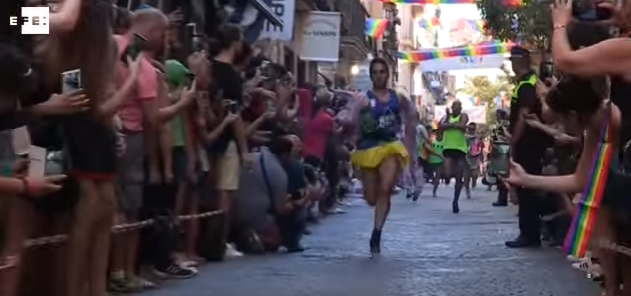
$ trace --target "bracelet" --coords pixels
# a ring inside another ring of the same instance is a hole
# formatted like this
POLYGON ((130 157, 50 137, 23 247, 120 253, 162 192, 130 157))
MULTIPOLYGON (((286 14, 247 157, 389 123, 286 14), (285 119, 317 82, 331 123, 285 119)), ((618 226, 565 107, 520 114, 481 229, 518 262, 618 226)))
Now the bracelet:
POLYGON ((559 24, 560 25, 555 25, 553 26, 553 30, 562 29, 567 28, 567 25, 563 25, 559 24))

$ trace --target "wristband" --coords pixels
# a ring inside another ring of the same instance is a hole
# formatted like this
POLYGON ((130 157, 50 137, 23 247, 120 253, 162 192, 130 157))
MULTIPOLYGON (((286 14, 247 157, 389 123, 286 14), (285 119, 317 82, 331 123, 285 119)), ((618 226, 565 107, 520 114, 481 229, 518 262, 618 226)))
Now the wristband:
POLYGON ((567 25, 557 24, 559 25, 554 25, 553 27, 553 31, 555 31, 559 29, 563 29, 567 27, 567 25))

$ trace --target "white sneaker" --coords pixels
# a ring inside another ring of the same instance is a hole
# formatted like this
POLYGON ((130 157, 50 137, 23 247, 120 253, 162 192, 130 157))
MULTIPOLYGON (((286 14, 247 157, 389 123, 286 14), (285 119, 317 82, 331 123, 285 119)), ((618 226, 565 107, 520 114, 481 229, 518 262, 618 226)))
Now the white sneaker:
POLYGON ((572 255, 567 255, 566 257, 566 261, 567 260, 571 262, 576 262, 580 261, 580 258, 578 258, 572 255))
POLYGON ((232 258, 245 256, 240 252, 231 244, 226 244, 225 257, 232 258))
POLYGON ((333 209, 333 213, 336 214, 342 214, 346 213, 346 211, 338 207, 337 207, 333 209))
POLYGON ((578 261, 573 263, 572 266, 575 269, 583 271, 587 273, 590 269, 592 264, 591 263, 591 259, 587 257, 583 258, 582 258, 578 261))

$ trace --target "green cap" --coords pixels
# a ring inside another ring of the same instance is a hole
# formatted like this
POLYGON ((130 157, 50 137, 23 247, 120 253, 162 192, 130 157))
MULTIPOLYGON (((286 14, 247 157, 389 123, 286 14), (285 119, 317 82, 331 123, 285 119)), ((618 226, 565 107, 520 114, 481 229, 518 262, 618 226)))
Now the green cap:
POLYGON ((187 77, 192 74, 187 67, 183 65, 183 64, 176 60, 167 60, 165 63, 166 74, 169 80, 170 84, 174 87, 178 87, 185 82, 187 77))

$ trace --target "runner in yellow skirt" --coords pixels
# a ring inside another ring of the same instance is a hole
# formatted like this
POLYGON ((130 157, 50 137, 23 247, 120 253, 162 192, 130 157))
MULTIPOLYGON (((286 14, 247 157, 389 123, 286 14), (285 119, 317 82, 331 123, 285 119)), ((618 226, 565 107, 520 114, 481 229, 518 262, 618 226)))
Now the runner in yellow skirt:
POLYGON ((364 190, 364 197, 369 205, 375 206, 375 220, 370 242, 370 251, 373 255, 380 253, 381 237, 381 232, 390 209, 390 200, 395 185, 402 171, 410 163, 410 153, 400 140, 402 136, 415 137, 416 127, 418 120, 414 104, 391 89, 387 88, 387 83, 389 79, 389 70, 386 61, 380 58, 376 58, 371 61, 370 68, 370 74, 373 85, 373 89, 367 92, 365 97, 361 97, 353 111, 359 118, 359 138, 356 145, 357 149, 351 154, 351 160, 354 165, 359 168, 364 190), (404 125, 406 130, 401 132, 404 125))

